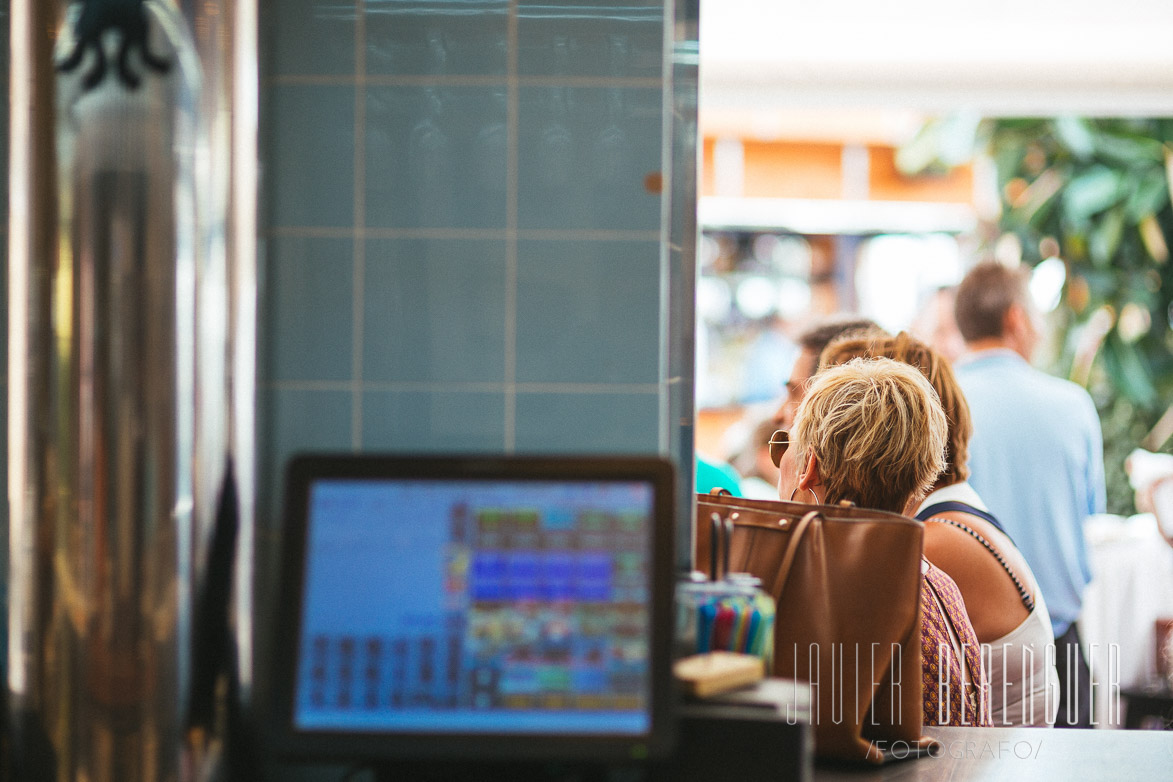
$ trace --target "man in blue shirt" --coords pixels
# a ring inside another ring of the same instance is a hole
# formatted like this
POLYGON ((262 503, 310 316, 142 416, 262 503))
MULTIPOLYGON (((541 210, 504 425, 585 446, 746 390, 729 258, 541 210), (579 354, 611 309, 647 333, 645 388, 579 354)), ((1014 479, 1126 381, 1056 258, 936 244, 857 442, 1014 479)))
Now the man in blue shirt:
POLYGON ((1055 659, 1061 682, 1057 726, 1089 727, 1091 710, 1090 675, 1080 647, 1077 624, 1084 588, 1091 578, 1083 531, 1085 518, 1106 508, 1101 427, 1093 402, 1083 387, 1032 368, 1028 362, 1040 336, 1024 273, 995 263, 982 263, 968 273, 957 291, 956 321, 969 351, 956 362, 956 374, 970 407, 975 431, 969 445, 970 482, 1029 562, 1049 608, 1056 640, 1055 659))

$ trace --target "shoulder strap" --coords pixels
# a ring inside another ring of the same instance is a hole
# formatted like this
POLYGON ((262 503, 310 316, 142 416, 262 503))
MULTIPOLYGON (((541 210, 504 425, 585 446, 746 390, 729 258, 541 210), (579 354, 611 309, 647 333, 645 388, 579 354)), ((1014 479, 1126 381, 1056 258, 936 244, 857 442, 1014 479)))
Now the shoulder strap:
POLYGON ((918 513, 915 518, 923 522, 940 513, 953 511, 967 513, 983 519, 991 524, 1002 533, 1010 537, 999 521, 990 513, 960 501, 942 501, 929 506, 918 513))
POLYGON ((999 551, 982 535, 964 523, 951 519, 940 517, 933 517, 926 520, 931 522, 948 524, 967 533, 985 547, 994 557, 1011 579, 1019 592, 1021 601, 1029 613, 1034 611, 1034 602, 1032 597, 999 551))

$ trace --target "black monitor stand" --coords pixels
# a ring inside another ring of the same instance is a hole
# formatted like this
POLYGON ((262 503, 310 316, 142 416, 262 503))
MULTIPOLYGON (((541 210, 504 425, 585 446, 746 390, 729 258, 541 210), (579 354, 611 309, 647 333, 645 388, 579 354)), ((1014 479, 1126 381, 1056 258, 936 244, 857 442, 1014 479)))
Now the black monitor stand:
POLYGON ((531 761, 522 763, 513 761, 465 763, 452 761, 435 762, 415 761, 380 764, 374 768, 376 782, 652 782, 655 778, 652 767, 645 764, 616 764, 612 765, 531 761))

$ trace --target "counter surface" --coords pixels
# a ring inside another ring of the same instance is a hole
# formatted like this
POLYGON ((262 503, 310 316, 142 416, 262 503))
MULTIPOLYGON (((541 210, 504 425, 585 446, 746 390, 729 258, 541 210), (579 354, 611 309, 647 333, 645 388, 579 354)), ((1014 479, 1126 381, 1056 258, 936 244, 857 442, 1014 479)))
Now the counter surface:
MULTIPOLYGON (((818 764, 815 771, 814 782, 870 782, 874 780, 910 782, 943 782, 947 781, 982 782, 1067 780, 1074 782, 1165 780, 1173 778, 1173 731, 1076 730, 1036 728, 926 728, 926 733, 940 740, 945 750, 940 756, 893 762, 874 768, 847 768, 818 764)), ((900 747, 892 747, 893 752, 899 754, 900 747)))

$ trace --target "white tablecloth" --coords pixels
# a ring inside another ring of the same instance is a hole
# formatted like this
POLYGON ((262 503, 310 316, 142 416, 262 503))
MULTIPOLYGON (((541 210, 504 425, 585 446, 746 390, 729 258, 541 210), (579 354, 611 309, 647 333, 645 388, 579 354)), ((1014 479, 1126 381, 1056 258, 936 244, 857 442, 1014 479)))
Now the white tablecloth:
POLYGON ((1157 618, 1173 618, 1173 549, 1160 535, 1152 514, 1141 514, 1127 519, 1111 516, 1092 517, 1085 526, 1093 578, 1085 592, 1080 623, 1081 638, 1092 669, 1092 678, 1097 687, 1094 718, 1100 727, 1120 727, 1124 719, 1113 696, 1115 685, 1125 688, 1145 683, 1157 676, 1154 627, 1157 618))

